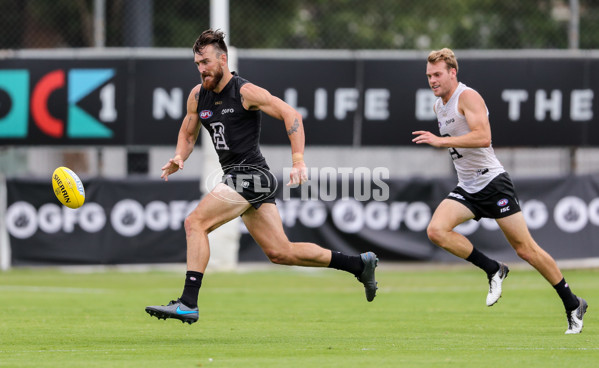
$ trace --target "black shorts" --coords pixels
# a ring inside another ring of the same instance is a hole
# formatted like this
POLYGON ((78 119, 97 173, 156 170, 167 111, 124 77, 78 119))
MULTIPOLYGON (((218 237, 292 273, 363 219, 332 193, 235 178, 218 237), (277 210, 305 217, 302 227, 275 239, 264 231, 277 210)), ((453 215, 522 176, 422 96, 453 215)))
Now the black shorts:
POLYGON ((505 217, 521 211, 518 198, 515 192, 514 186, 508 174, 505 172, 495 177, 489 184, 480 191, 472 194, 467 192, 458 186, 445 198, 457 201, 465 206, 473 212, 476 221, 483 217, 496 219, 505 217))
POLYGON ((277 180, 267 167, 256 165, 232 165, 222 169, 225 172, 222 178, 222 182, 230 187, 240 194, 245 199, 256 209, 260 207, 262 203, 275 203, 275 194, 278 184, 277 180))

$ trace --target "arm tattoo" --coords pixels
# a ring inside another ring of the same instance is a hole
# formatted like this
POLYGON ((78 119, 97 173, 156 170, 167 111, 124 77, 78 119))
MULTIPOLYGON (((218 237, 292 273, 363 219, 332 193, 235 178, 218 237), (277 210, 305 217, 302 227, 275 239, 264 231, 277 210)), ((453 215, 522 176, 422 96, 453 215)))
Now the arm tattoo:
POLYGON ((191 122, 192 120, 192 118, 191 115, 187 121, 186 126, 186 128, 189 132, 191 122))
POLYGON ((296 118, 293 123, 291 127, 287 130, 287 134, 290 135, 298 131, 299 127, 299 122, 297 118, 296 118))
POLYGON ((199 92, 198 90, 195 94, 195 97, 196 103, 199 102, 199 92))
MULTIPOLYGON (((192 126, 192 117, 189 117, 186 124, 186 131, 189 132, 191 128, 192 130, 191 124, 192 126)), ((188 136, 187 141, 187 143, 193 144, 195 142, 194 139, 194 138, 188 136)), ((193 137, 197 138, 196 134, 194 133, 193 137)))

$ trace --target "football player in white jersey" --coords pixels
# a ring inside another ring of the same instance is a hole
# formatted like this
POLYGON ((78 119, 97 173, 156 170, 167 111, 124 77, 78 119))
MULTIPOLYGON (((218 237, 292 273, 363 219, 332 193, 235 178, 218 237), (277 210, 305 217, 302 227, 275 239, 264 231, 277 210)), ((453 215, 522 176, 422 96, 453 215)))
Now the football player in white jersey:
POLYGON ((488 306, 495 304, 501 296, 503 280, 507 277, 509 269, 505 264, 489 258, 474 247, 468 239, 454 230, 456 226, 471 219, 479 220, 482 216, 495 219, 508 241, 515 250, 518 256, 530 264, 555 288, 565 307, 568 323, 566 334, 580 334, 588 302, 572 293, 554 259, 535 242, 530 233, 521 211, 512 181, 495 156, 491 144, 491 132, 486 105, 481 94, 457 81, 458 63, 452 50, 446 48, 430 53, 427 59, 426 74, 430 87, 437 98, 434 107, 440 130, 440 136, 427 131, 414 131, 413 143, 448 148, 458 175, 458 185, 439 205, 433 215, 427 230, 428 237, 435 244, 483 269, 488 274, 489 290, 486 301, 488 306))

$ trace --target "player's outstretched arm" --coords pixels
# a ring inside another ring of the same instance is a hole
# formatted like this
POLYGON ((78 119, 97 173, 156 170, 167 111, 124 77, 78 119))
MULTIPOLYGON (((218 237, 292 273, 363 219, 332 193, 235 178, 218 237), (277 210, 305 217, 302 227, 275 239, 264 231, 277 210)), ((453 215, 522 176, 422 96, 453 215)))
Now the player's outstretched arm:
POLYGON ((184 162, 189 156, 193 150, 195 143, 197 140, 201 126, 197 112, 199 96, 201 85, 194 87, 189 95, 187 102, 187 112, 180 129, 175 154, 175 156, 168 161, 162 168, 161 178, 168 182, 168 176, 183 168, 184 162))
POLYGON ((481 95, 477 92, 473 90, 465 90, 460 96, 458 103, 458 109, 465 117, 471 132, 463 136, 465 141, 460 144, 453 147, 463 147, 470 148, 487 147, 491 145, 491 130, 486 105, 481 95))
POLYGON ((284 121, 288 137, 291 145, 293 166, 290 175, 290 180, 288 185, 298 185, 308 180, 306 167, 304 161, 303 156, 305 144, 305 137, 302 117, 300 113, 288 104, 277 97, 272 95, 266 90, 253 84, 249 83, 243 86, 240 90, 244 107, 249 110, 260 110, 272 117, 284 121))
POLYGON ((412 134, 416 136, 412 141, 417 144, 428 144, 435 147, 456 148, 471 148, 488 147, 491 143, 491 133, 490 124, 488 119, 486 106, 481 96, 476 91, 468 90, 462 93, 459 100, 458 109, 466 118, 467 123, 470 129, 468 133, 460 136, 452 137, 448 136, 440 137, 428 131, 414 131, 412 134))

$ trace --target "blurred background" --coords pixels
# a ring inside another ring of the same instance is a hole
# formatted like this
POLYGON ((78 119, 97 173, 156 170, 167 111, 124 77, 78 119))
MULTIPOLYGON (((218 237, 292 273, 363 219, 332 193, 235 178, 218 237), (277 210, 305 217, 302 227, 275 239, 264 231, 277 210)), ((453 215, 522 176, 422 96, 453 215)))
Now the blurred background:
MULTIPOLYGON (((252 49, 328 49, 427 50, 449 45, 454 49, 592 49, 598 44, 599 3, 593 0, 541 0, 510 2, 487 0, 456 0, 441 2, 433 0, 381 0, 374 2, 350 0, 271 0, 255 1, 229 0, 230 18, 230 40, 237 48, 252 49)), ((0 37, 0 44, 3 49, 47 48, 125 47, 189 48, 195 34, 210 27, 210 0, 25 0, 19 1, 1 0, 0 6, 3 31, 0 37), (102 30, 96 29, 98 20, 103 24, 102 30)))
MULTIPOLYGON (((264 0, 260 1, 224 0, 0 0, 0 172, 5 179, 46 178, 57 166, 68 166, 85 180, 157 180, 162 165, 172 156, 187 94, 201 80, 193 64, 192 45, 201 31, 214 26, 225 29, 235 71, 290 103, 304 114, 307 136, 306 160, 311 167, 387 167, 393 180, 448 180, 455 185, 453 166, 447 151, 410 145, 411 131, 421 128, 434 131, 437 123, 428 106, 424 111, 419 102, 430 101, 424 70, 427 52, 447 46, 455 50, 461 64, 460 79, 480 91, 490 108, 496 154, 514 178, 537 180, 530 187, 558 185, 546 180, 561 180, 559 184, 581 175, 589 175, 593 183, 599 170, 598 111, 594 103, 599 42, 599 0, 536 0, 526 1, 464 0, 439 1, 431 0, 264 0), (73 127, 75 117, 88 124, 85 129, 73 127), (96 76, 81 74, 80 70, 99 70, 96 76), (369 101, 384 112, 369 110, 369 101), (23 125, 15 114, 22 110, 23 125), (44 90, 42 81, 53 85, 44 90)), ((290 163, 289 147, 280 127, 265 118, 261 148, 275 174, 281 176, 290 163)), ((175 180, 198 179, 210 164, 202 158, 211 150, 202 151, 202 156, 194 153, 175 180)), ((589 206, 584 216, 596 232, 597 206, 589 206)), ((405 259, 431 259, 427 249, 426 255, 404 253, 405 259)), ((584 201, 593 203, 593 192, 584 201)), ((421 241, 428 242, 420 229, 421 241)))
MULTIPOLYGON (((450 47, 455 50, 504 50, 512 52, 527 50, 567 51, 577 53, 595 49, 599 43, 599 0, 541 0, 517 2, 467 0, 439 1, 387 0, 368 2, 352 0, 275 0, 253 1, 228 0, 227 40, 243 56, 245 50, 306 50, 306 54, 319 50, 366 50, 423 51, 422 56, 432 49, 450 47)), ((0 0, 0 22, 3 30, 0 35, 0 56, 9 57, 20 50, 31 51, 23 57, 57 57, 60 53, 47 53, 48 50, 99 50, 108 55, 115 50, 152 49, 159 55, 176 53, 184 57, 201 31, 210 27, 210 1, 110 0, 0 0)), ((82 174, 122 177, 131 174, 157 176, 156 164, 169 155, 161 149, 139 145, 114 148, 92 147, 49 148, 35 149, 3 145, 0 149, 0 163, 3 173, 11 175, 25 175, 37 172, 36 167, 48 168, 43 163, 56 156, 82 174)), ((596 152, 563 147, 517 150, 507 147, 498 151, 513 175, 557 175, 592 171, 599 163, 593 159, 596 152)), ((402 168, 404 175, 446 175, 452 171, 442 169, 421 171, 422 164, 402 168)), ((363 155, 348 155, 341 146, 342 154, 336 158, 350 157, 359 160, 363 155)), ((412 155, 411 151, 403 149, 400 154, 412 155)), ((317 149, 314 159, 324 156, 317 149)), ((443 159, 443 169, 452 167, 443 159)), ((198 171, 190 170, 185 175, 196 175, 198 171)))
MULTIPOLYGON (((227 42, 238 49, 242 58, 246 50, 306 50, 305 54, 319 50, 357 51, 362 50, 406 51, 423 50, 422 56, 432 49, 450 47, 455 50, 566 51, 579 54, 596 48, 599 43, 599 0, 541 0, 517 2, 467 0, 439 1, 387 0, 368 2, 352 0, 275 0, 253 1, 228 0, 227 42)), ((0 56, 10 57, 20 50, 27 57, 58 57, 60 50, 96 50, 106 55, 114 55, 115 50, 154 49, 157 55, 177 54, 185 57, 201 31, 210 27, 210 0, 191 1, 187 0, 162 1, 158 0, 0 0, 0 22, 3 30, 0 35, 0 56)), ((169 155, 161 149, 139 145, 114 148, 86 147, 58 148, 58 153, 52 148, 34 149, 3 145, 0 149, 0 164, 4 174, 23 175, 37 172, 36 168, 56 156, 82 174, 122 177, 129 174, 157 176, 156 165, 169 155)), ((596 152, 567 147, 516 150, 503 146, 499 153, 513 175, 558 175, 593 171, 599 163, 593 159, 596 152)), ((401 168, 404 175, 445 175, 451 172, 443 169, 421 171, 422 164, 401 168)), ((337 159, 348 157, 359 160, 363 155, 356 156, 343 152, 337 159)), ((196 175, 198 171, 190 170, 185 175, 196 175)), ((452 169, 446 159, 442 167, 452 169)), ((411 151, 403 149, 400 153, 411 155, 411 151)), ((315 159, 323 157, 318 150, 315 159)), ((563 57, 564 53, 554 53, 558 57, 563 57)), ((458 52, 458 57, 469 54, 458 52)), ((282 56, 285 51, 274 52, 282 56)))

